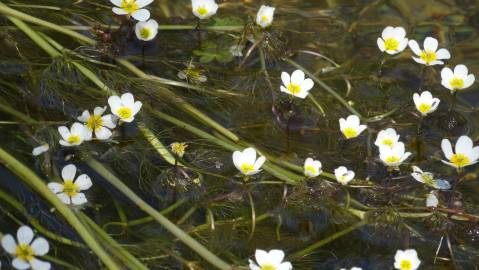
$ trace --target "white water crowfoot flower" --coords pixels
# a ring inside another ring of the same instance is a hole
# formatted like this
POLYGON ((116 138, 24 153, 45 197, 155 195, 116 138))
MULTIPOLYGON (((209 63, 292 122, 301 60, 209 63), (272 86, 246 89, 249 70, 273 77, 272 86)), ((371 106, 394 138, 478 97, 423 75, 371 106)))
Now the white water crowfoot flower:
POLYGON ((272 24, 274 17, 275 7, 268 6, 264 5, 262 5, 259 10, 256 17, 256 24, 263 28, 267 28, 268 27, 272 24))
POLYGON ((349 139, 354 138, 360 135, 367 127, 366 125, 362 125, 361 126, 359 117, 355 115, 351 115, 346 118, 347 119, 341 118, 339 119, 340 129, 346 139, 349 139))
POLYGON ((375 144, 377 147, 386 146, 391 147, 391 148, 399 141, 400 135, 398 135, 396 131, 392 128, 388 128, 384 130, 381 130, 378 134, 376 139, 375 144))
POLYGON ((10 254, 14 257, 12 264, 14 268, 22 270, 30 268, 34 270, 48 270, 52 267, 50 263, 37 259, 36 256, 43 256, 47 254, 49 250, 49 244, 44 238, 40 237, 34 238, 34 232, 29 226, 21 226, 17 232, 17 240, 12 235, 8 234, 3 237, 1 241, 2 247, 10 254))
POLYGON ((217 13, 218 6, 215 2, 215 0, 192 0, 192 11, 195 16, 201 20, 206 19, 212 16, 217 13))
POLYGON ((391 55, 397 54, 403 51, 407 47, 408 41, 406 37, 406 30, 402 27, 397 27, 387 26, 382 32, 382 37, 377 39, 377 45, 381 51, 391 55))
POLYGON ((354 171, 350 170, 348 170, 345 166, 341 166, 337 168, 334 171, 336 179, 339 183, 343 185, 347 185, 348 183, 354 179, 355 175, 354 171))
POLYGON ((394 265, 395 269, 404 270, 417 270, 421 262, 418 257, 417 252, 413 249, 408 249, 406 250, 397 250, 396 254, 395 255, 395 261, 394 265))
POLYGON ((448 161, 442 159, 442 162, 458 169, 477 163, 479 158, 479 146, 473 147, 473 142, 471 138, 467 136, 463 135, 457 141, 455 147, 455 153, 453 153, 452 148, 451 142, 447 139, 443 139, 441 143, 441 147, 445 157, 448 161))
POLYGON ((429 172, 423 172, 420 168, 416 166, 412 166, 413 171, 410 175, 416 180, 427 185, 437 189, 442 189, 447 190, 445 189, 450 189, 451 186, 450 183, 444 180, 439 179, 435 179, 433 173, 429 172))
POLYGON ((76 172, 77 170, 75 165, 71 164, 66 166, 62 169, 62 173, 63 184, 52 182, 48 183, 48 186, 51 191, 56 194, 61 201, 66 204, 81 205, 87 202, 87 200, 84 193, 80 192, 88 189, 92 186, 92 182, 89 176, 85 174, 80 175, 75 179, 76 172))
POLYGON ((106 110, 107 107, 96 107, 91 115, 86 109, 77 119, 85 124, 85 136, 84 140, 89 141, 93 138, 92 137, 94 132, 96 137, 99 140, 105 140, 109 139, 112 135, 111 129, 114 129, 116 126, 116 120, 114 116, 110 114, 104 115, 103 114, 106 110))
POLYGON ((307 96, 309 92, 314 86, 314 82, 310 79, 305 79, 305 75, 303 71, 298 69, 291 74, 291 76, 286 72, 282 72, 281 77, 283 84, 280 88, 281 92, 283 92, 303 99, 307 96))
POLYGON ((462 90, 468 88, 473 84, 475 80, 475 76, 472 74, 468 74, 468 68, 464 65, 458 65, 454 67, 454 71, 447 67, 443 68, 441 72, 442 85, 453 92, 458 90, 462 90))
POLYGON ((262 170, 260 169, 266 160, 266 159, 263 155, 256 160, 256 150, 252 146, 241 151, 235 151, 232 156, 235 167, 243 174, 247 176, 253 175, 258 173, 262 170))
POLYGON ((136 114, 138 113, 142 106, 142 102, 138 101, 135 102, 134 97, 131 93, 125 93, 120 97, 116 96, 112 96, 108 99, 108 103, 113 114, 117 116, 121 121, 129 123, 133 121, 136 114))
POLYGON ((423 91, 420 96, 418 93, 414 93, 413 98, 416 108, 423 116, 425 116, 430 113, 434 112, 438 107, 440 101, 438 98, 434 98, 430 92, 428 91, 423 91))
POLYGON ((158 32, 158 23, 153 19, 149 19, 151 20, 138 22, 135 26, 135 31, 136 37, 140 40, 146 41, 150 41, 154 39, 156 36, 158 32))
POLYGON ((150 17, 150 12, 146 9, 142 9, 153 2, 153 0, 111 0, 109 1, 117 7, 112 7, 113 12, 118 15, 126 15, 131 16, 135 19, 139 21, 147 21, 150 17))
POLYGON ((80 123, 74 123, 70 129, 69 130, 66 126, 62 126, 58 127, 58 130, 62 138, 62 139, 58 140, 61 145, 70 147, 71 146, 77 146, 81 144, 85 140, 86 134, 87 133, 84 125, 80 123))
POLYGON ((48 151, 49 149, 49 144, 43 144, 39 146, 34 148, 32 151, 32 155, 35 156, 41 155, 42 154, 48 151))
POLYGON ((322 165, 320 161, 318 160, 313 160, 312 158, 308 158, 305 160, 304 167, 304 175, 311 178, 319 176, 322 172, 322 165))
POLYGON ((404 143, 400 142, 397 142, 393 147, 385 146, 380 146, 379 150, 380 154, 380 158, 384 165, 388 167, 396 168, 400 166, 411 154, 410 152, 405 152, 405 147, 404 143))
POLYGON ((426 37, 424 41, 424 48, 425 49, 421 50, 418 44, 415 40, 410 40, 408 44, 411 49, 418 57, 411 57, 418 63, 423 64, 428 66, 437 65, 442 65, 445 63, 440 60, 450 59, 451 56, 448 50, 443 48, 438 50, 438 40, 434 38, 430 37, 426 37))
POLYGON ((285 255, 282 250, 273 249, 268 252, 263 250, 257 249, 255 253, 256 264, 253 260, 249 260, 249 264, 250 270, 289 270, 293 269, 291 262, 283 262, 285 255))

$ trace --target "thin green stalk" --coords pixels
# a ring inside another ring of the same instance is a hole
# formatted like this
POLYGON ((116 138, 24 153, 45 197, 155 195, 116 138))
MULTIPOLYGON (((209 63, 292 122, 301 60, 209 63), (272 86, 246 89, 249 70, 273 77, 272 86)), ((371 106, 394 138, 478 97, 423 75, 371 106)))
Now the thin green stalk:
POLYGON ((119 259, 124 262, 128 269, 137 269, 146 270, 150 269, 146 266, 129 252, 125 249, 101 228, 91 219, 88 216, 81 212, 78 212, 77 214, 79 218, 91 228, 98 236, 102 241, 103 244, 108 246, 110 251, 119 259))
POLYGON ((353 231, 367 224, 367 222, 365 221, 361 221, 349 227, 336 233, 331 235, 326 238, 319 241, 291 255, 291 259, 298 259, 302 257, 327 244, 353 231))
POLYGON ((142 210, 155 218, 155 220, 176 237, 202 257, 217 268, 222 270, 231 269, 231 266, 218 257, 174 224, 162 215, 156 210, 144 201, 118 178, 114 175, 100 163, 93 159, 90 158, 86 160, 87 164, 98 173, 125 195, 142 210))
POLYGON ((54 233, 48 230, 42 226, 38 220, 29 215, 27 209, 17 200, 13 197, 2 190, 0 190, 0 199, 6 202, 15 209, 23 214, 26 218, 29 224, 30 224, 39 232, 46 237, 63 244, 70 245, 76 247, 85 248, 84 244, 77 242, 54 233))
POLYGON ((0 161, 5 167, 16 175, 30 186, 40 195, 46 199, 65 219, 75 230, 79 235, 92 250, 109 269, 117 270, 121 269, 105 251, 96 240, 78 219, 71 209, 66 206, 47 186, 42 179, 41 179, 31 170, 8 153, 4 149, 0 148, 0 161))
POLYGON ((302 66, 296 62, 291 59, 287 58, 283 59, 288 63, 301 70, 312 79, 319 85, 327 91, 352 113, 356 115, 362 119, 364 119, 364 117, 355 109, 340 95, 334 90, 302 66))

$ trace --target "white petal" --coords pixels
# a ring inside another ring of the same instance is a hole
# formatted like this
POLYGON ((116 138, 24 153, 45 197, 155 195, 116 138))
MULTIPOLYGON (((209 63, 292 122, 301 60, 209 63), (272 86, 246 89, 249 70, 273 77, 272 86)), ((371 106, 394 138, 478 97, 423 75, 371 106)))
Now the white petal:
POLYGON ((30 263, 33 270, 49 270, 51 268, 51 264, 48 262, 42 261, 38 259, 35 258, 34 257, 30 263))
POLYGON ((265 162, 266 160, 267 159, 263 156, 262 156, 258 158, 254 164, 254 170, 259 170, 265 162))
POLYGON ((110 0, 110 2, 114 5, 118 7, 121 6, 122 0, 110 0))
POLYGON ((444 49, 439 49, 436 53, 437 59, 450 59, 451 56, 448 50, 443 48, 444 49))
POLYGON ((90 113, 86 110, 84 111, 83 111, 82 115, 77 118, 77 120, 84 123, 87 122, 87 121, 90 117, 90 113))
POLYGON ((395 32, 394 27, 390 26, 388 26, 383 30, 382 34, 382 38, 385 40, 389 38, 394 37, 395 32))
POLYGON ((286 87, 290 84, 291 80, 290 75, 288 73, 284 72, 282 72, 281 75, 281 79, 285 87, 286 85, 286 87))
POLYGON ((401 41, 400 41, 397 51, 400 52, 404 51, 404 50, 408 45, 408 39, 404 38, 406 39, 404 39, 401 41))
POLYGON ((58 193, 57 196, 63 203, 68 205, 71 204, 71 200, 69 196, 66 194, 62 192, 63 193, 58 193))
POLYGON ((39 237, 32 242, 31 247, 33 251, 33 254, 38 256, 42 256, 47 254, 49 250, 49 245, 46 239, 39 237))
POLYGON ((312 80, 308 78, 304 80, 300 87, 301 87, 301 90, 308 91, 313 88, 314 84, 313 80, 312 80))
POLYGON ((404 28, 402 27, 395 27, 393 31, 394 31, 394 35, 398 41, 404 39, 406 35, 406 32, 404 28))
POLYGON ((360 120, 358 116, 354 115, 350 115, 349 117, 348 115, 346 122, 347 120, 348 125, 352 127, 359 127, 360 123, 360 120))
POLYGON ((81 205, 87 203, 87 201, 86 197, 84 193, 77 193, 75 196, 71 197, 72 203, 72 204, 77 205, 81 205))
POLYGON ((73 124, 71 128, 71 133, 72 135, 76 135, 83 139, 85 136, 85 125, 77 122, 73 124))
POLYGON ((414 93, 413 96, 413 100, 416 106, 420 105, 421 101, 420 97, 418 93, 414 93))
POLYGON ((134 104, 134 96, 130 93, 126 93, 121 96, 121 101, 123 105, 124 106, 132 108, 134 104))
POLYGON ((286 94, 291 94, 284 86, 280 86, 280 87, 281 92, 288 93, 286 94))
POLYGON ((449 161, 453 154, 451 142, 447 139, 443 139, 441 142, 441 148, 445 156, 449 161))
POLYGON ((75 185, 76 183, 78 187, 80 190, 85 190, 89 189, 92 185, 92 182, 89 176, 85 174, 81 174, 75 181, 75 185))
POLYGON ((418 44, 415 40, 409 40, 408 44, 410 48, 414 53, 415 54, 419 56, 421 54, 421 50, 418 44))
POLYGON ((426 62, 420 58, 414 57, 412 57, 415 62, 422 64, 426 64, 426 62))
POLYGON ((469 87, 473 84, 475 80, 475 76, 472 74, 471 74, 467 76, 464 82, 464 88, 468 88, 469 87))
POLYGON ((269 252, 268 254, 269 258, 269 262, 273 264, 274 265, 280 265, 283 260, 285 255, 283 251, 281 250, 274 249, 270 251, 269 252))
POLYGON ((100 140, 105 140, 109 139, 112 135, 112 133, 108 128, 104 127, 101 128, 96 130, 95 133, 96 138, 100 140))
POLYGON ((255 252, 255 257, 256 261, 260 267, 264 265, 265 264, 269 263, 269 257, 267 252, 263 250, 257 249, 255 252))
POLYGON ((70 165, 66 165, 62 170, 62 174, 61 172, 62 178, 65 181, 69 180, 73 181, 75 179, 76 171, 76 166, 72 164, 68 164, 70 165))
POLYGON ((129 13, 127 12, 126 11, 122 9, 117 7, 113 7, 112 10, 115 14, 120 15, 125 15, 129 13))
POLYGON ((150 17, 150 12, 146 9, 141 9, 132 13, 131 16, 135 19, 139 21, 145 21, 149 19, 150 17))
POLYGON ((378 48, 379 48, 381 52, 384 52, 385 51, 385 47, 384 40, 382 38, 378 38, 377 41, 378 48))
POLYGON ((18 258, 15 258, 12 262, 12 266, 17 269, 20 270, 28 269, 30 268, 30 264, 26 261, 22 259, 18 258))
POLYGON ((33 156, 37 156, 48 151, 49 150, 49 146, 48 144, 45 144, 41 145, 37 147, 36 147, 32 150, 32 154, 33 156))
POLYGON ((453 71, 449 68, 446 67, 441 70, 441 76, 442 80, 449 82, 454 76, 454 75, 453 71))
POLYGON ((291 76, 291 83, 299 85, 304 81, 305 77, 305 75, 303 71, 298 69, 293 72, 291 76))
POLYGON ((429 51, 436 52, 438 47, 438 40, 434 38, 430 37, 426 37, 426 39, 424 41, 424 50, 429 51))
POLYGON ((122 105, 121 98, 117 96, 111 96, 110 98, 109 96, 108 103, 110 107, 110 110, 115 113, 122 105))
POLYGON ((138 101, 136 102, 135 102, 132 108, 133 115, 136 115, 140 110, 142 106, 142 102, 138 101))
POLYGON ((468 155, 471 151, 473 147, 473 144, 472 139, 467 136, 461 136, 457 141, 455 146, 455 150, 456 154, 461 154, 468 155))
POLYGON ((4 250, 11 254, 15 254, 16 250, 17 244, 13 236, 9 234, 6 235, 2 237, 1 243, 4 250))
POLYGON ((49 184, 48 182, 48 187, 52 192, 56 194, 56 193, 63 192, 64 186, 62 184, 54 182, 50 182, 49 184))
POLYGON ((292 266, 293 265, 289 262, 285 262, 281 264, 277 267, 277 270, 289 270, 293 269, 292 266))
POLYGON ((237 169, 239 170, 241 165, 241 159, 242 155, 241 151, 235 151, 232 156, 233 162, 237 169))
POLYGON ((94 111, 94 115, 98 115, 99 116, 103 115, 104 111, 105 112, 107 108, 106 106, 104 107, 95 107, 94 111))
POLYGON ((244 148, 242 155, 242 163, 252 164, 253 165, 255 163, 256 159, 256 151, 254 148, 250 147, 245 149, 244 148))
POLYGON ((136 2, 138 6, 138 8, 142 8, 152 3, 155 0, 136 0, 136 2))
POLYGON ((32 229, 28 226, 22 226, 18 229, 17 234, 17 239, 19 244, 29 244, 32 242, 34 235, 34 233, 32 229))
POLYGON ((70 135, 70 130, 65 126, 61 126, 59 127, 58 128, 59 134, 60 134, 62 138, 66 140, 70 135))
POLYGON ((454 69, 454 76, 461 78, 466 78, 466 77, 468 74, 468 70, 466 66, 464 65, 457 65, 454 69))
POLYGON ((114 129, 116 126, 116 117, 110 114, 102 116, 103 125, 108 128, 110 129, 114 129))

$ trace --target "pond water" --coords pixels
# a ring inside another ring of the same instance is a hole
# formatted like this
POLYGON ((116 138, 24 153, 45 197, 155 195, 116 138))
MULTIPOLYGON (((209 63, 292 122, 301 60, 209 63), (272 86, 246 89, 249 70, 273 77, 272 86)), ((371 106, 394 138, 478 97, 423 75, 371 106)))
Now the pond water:
MULTIPOLYGON (((441 69, 463 64, 475 75, 479 69, 478 55, 479 3, 474 0, 323 0, 217 1, 220 9, 209 18, 200 21, 191 13, 191 0, 157 0, 146 7, 159 25, 155 39, 143 42, 135 36, 135 19, 113 14, 111 1, 8 0, 0 2, 0 164, 0 235, 15 234, 19 226, 28 225, 49 242, 49 253, 39 259, 50 262, 53 269, 219 269, 247 269, 256 249, 281 249, 295 269, 349 269, 355 266, 365 269, 393 269, 396 250, 415 249, 421 261, 420 269, 477 269, 479 264, 479 222, 477 164, 458 170, 446 164, 440 141, 447 138, 454 144, 462 134, 477 142, 479 97, 477 83, 453 94, 441 84, 441 69), (143 105, 132 122, 121 119, 106 140, 93 139, 72 147, 62 146, 58 126, 72 127, 84 110, 107 106, 107 115, 113 106, 110 97, 130 92, 143 105), (376 41, 387 26, 404 27, 410 40, 417 40, 421 48, 425 37, 434 37, 452 56, 442 65, 425 66, 414 61, 411 49, 392 55, 380 51, 376 41), (64 205, 46 185, 52 182, 62 183, 62 170, 71 163, 90 178, 93 186, 83 191, 88 201, 80 206, 64 205), (394 127, 411 156, 394 170, 381 163, 375 141, 379 131, 394 127), (267 161, 260 172, 245 178, 233 164, 232 152, 253 146, 267 161), (292 73, 301 68, 315 84, 304 100, 280 91, 282 72, 292 73), (341 132, 338 119, 356 114, 368 128, 355 138, 346 139, 341 132), (428 91, 441 100, 436 111, 422 117, 414 103, 412 94, 428 91), (411 176, 414 165, 450 183, 451 189, 439 190, 419 182, 411 176), (256 13, 262 4, 276 7, 273 24, 264 29, 255 24, 256 13), (308 179, 303 173, 303 163, 309 157, 322 161, 322 175, 308 179), (337 182, 333 171, 341 165, 355 172, 354 180, 343 186, 337 182), (179 158, 170 147, 175 142, 186 143, 185 155, 179 158), (439 202, 438 207, 426 207, 426 198, 433 191, 439 202), (35 157, 31 149, 47 143, 50 150, 35 157)), ((2 249, 0 256, 1 265, 10 270, 12 255, 2 249)))

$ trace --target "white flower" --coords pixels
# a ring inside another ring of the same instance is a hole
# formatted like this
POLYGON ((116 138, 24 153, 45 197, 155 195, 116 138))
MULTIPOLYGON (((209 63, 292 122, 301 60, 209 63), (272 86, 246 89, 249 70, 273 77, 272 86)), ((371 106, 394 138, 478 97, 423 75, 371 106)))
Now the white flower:
POLYGON ((48 183, 48 186, 51 191, 56 194, 61 201, 66 204, 81 205, 87 202, 87 200, 84 193, 80 192, 91 188, 92 184, 90 177, 85 174, 80 175, 75 179, 76 172, 77 170, 75 165, 71 164, 66 166, 62 169, 62 173, 63 184, 52 182, 48 183))
POLYGON ((147 21, 141 21, 136 23, 135 30, 136 37, 140 40, 147 41, 149 41, 155 38, 158 32, 158 23, 153 19, 151 19, 147 21))
POLYGON ((41 145, 37 147, 35 147, 32 151, 32 155, 35 156, 42 155, 40 154, 47 152, 49 150, 49 146, 48 144, 44 144, 42 145, 41 145))
POLYGON ((410 40, 408 44, 411 49, 418 57, 413 57, 414 61, 418 63, 423 64, 428 66, 437 65, 442 65, 445 63, 440 60, 449 59, 451 56, 448 50, 443 48, 438 50, 438 40, 434 38, 430 37, 426 37, 424 41, 424 48, 425 49, 421 50, 418 44, 415 40, 410 40))
POLYGON ((404 143, 400 142, 397 142, 393 147, 385 146, 381 146, 379 147, 380 157, 381 160, 384 164, 385 165, 389 167, 397 167, 403 163, 411 154, 410 152, 405 152, 405 147, 404 143))
POLYGON ((1 241, 2 247, 10 254, 14 257, 12 264, 14 268, 22 270, 30 268, 34 270, 48 270, 52 267, 50 263, 37 259, 36 256, 43 256, 47 254, 49 250, 49 245, 46 239, 40 237, 34 238, 34 233, 30 227, 26 226, 21 226, 17 232, 17 241, 12 235, 8 234, 3 237, 1 241))
POLYGON ((354 171, 350 170, 349 170, 344 166, 340 166, 334 170, 335 176, 337 181, 343 185, 347 185, 348 183, 354 179, 355 175, 354 171))
POLYGON ((465 89, 469 87, 473 84, 475 80, 475 76, 472 74, 468 74, 468 68, 464 65, 456 65, 453 72, 450 68, 446 67, 442 69, 441 74, 442 81, 441 84, 448 89, 452 91, 460 90, 465 89))
POLYGON ((150 12, 146 9, 142 9, 153 2, 153 0, 110 0, 110 2, 116 6, 112 9, 115 14, 120 15, 126 15, 131 16, 135 19, 139 21, 147 21, 150 17, 150 12))
POLYGON ((299 70, 294 71, 291 76, 287 72, 282 72, 281 77, 282 81, 284 85, 280 86, 281 91, 289 94, 303 99, 307 96, 309 92, 314 86, 314 82, 310 79, 305 79, 305 75, 303 71, 298 69, 299 70))
POLYGON ((449 182, 439 179, 435 179, 433 174, 430 172, 423 172, 420 168, 416 166, 412 166, 413 171, 410 175, 416 180, 427 185, 437 189, 448 189, 451 187, 449 182))
POLYGON ((102 115, 106 110, 107 106, 103 107, 96 107, 94 110, 92 116, 86 109, 77 119, 81 122, 85 123, 85 140, 89 142, 92 138, 93 131, 98 140, 105 140, 109 139, 112 135, 111 129, 116 128, 115 119, 113 115, 109 114, 102 116, 102 115))
POLYGON ((358 116, 354 115, 349 115, 346 119, 342 118, 339 119, 340 129, 341 133, 342 132, 346 139, 349 139, 354 138, 360 135, 367 127, 366 125, 360 125, 360 120, 358 116))
POLYGON ((428 194, 427 193, 426 200, 426 207, 431 207, 436 208, 438 206, 439 202, 438 198, 437 197, 434 193, 433 191, 428 194))
POLYGON ((256 150, 252 146, 241 151, 235 151, 233 154, 233 162, 236 168, 242 173, 247 176, 256 174, 260 172, 260 169, 266 160, 266 159, 263 155, 256 160, 256 150))
POLYGON ((257 249, 255 253, 256 264, 253 260, 249 260, 249 264, 250 270, 289 270, 293 269, 290 262, 283 262, 285 255, 282 250, 273 249, 268 252, 263 250, 257 249))
POLYGON ((197 18, 202 19, 206 19, 216 14, 218 7, 214 0, 192 0, 192 9, 193 13, 197 18))
POLYGON ((135 102, 134 97, 131 93, 126 93, 121 96, 121 98, 117 96, 113 96, 109 97, 108 101, 112 113, 120 118, 121 121, 130 123, 134 120, 134 116, 138 113, 142 106, 142 104, 139 100, 135 102))
POLYGON ((395 261, 394 266, 396 269, 403 270, 416 270, 419 266, 421 262, 418 257, 417 252, 413 249, 409 249, 405 250, 397 250, 396 254, 395 255, 395 261))
POLYGON ((420 96, 418 93, 414 93, 413 98, 416 108, 423 116, 425 116, 430 113, 434 112, 438 107, 440 101, 438 98, 434 98, 430 92, 428 91, 423 91, 420 96))
POLYGON ((388 128, 384 130, 381 130, 378 134, 376 139, 375 144, 377 147, 386 146, 391 147, 391 148, 399 141, 400 135, 398 135, 396 131, 392 128, 388 128))
POLYGON ((305 160, 304 167, 304 172, 305 176, 313 178, 319 176, 322 172, 322 165, 320 161, 318 160, 313 160, 312 158, 308 158, 305 160))
POLYGON ((256 21, 257 24, 263 28, 269 27, 272 24, 274 16, 275 8, 270 6, 262 5, 259 10, 257 14, 256 21))
POLYGON ((62 138, 59 142, 61 145, 66 146, 77 146, 81 144, 85 140, 86 134, 86 129, 83 124, 79 123, 74 123, 70 129, 70 131, 66 126, 62 126, 58 127, 58 130, 62 138))
POLYGON ((406 37, 406 30, 402 27, 396 27, 388 26, 383 30, 382 34, 382 38, 378 38, 377 41, 378 46, 381 51, 393 55, 401 52, 407 47, 408 41, 406 37))
POLYGON ((444 163, 459 169, 477 163, 479 158, 479 146, 473 147, 473 143, 472 139, 464 135, 459 138, 456 143, 455 148, 455 153, 453 153, 452 148, 451 142, 447 139, 443 139, 441 143, 441 147, 443 152, 445 156, 448 161, 442 160, 444 163))

